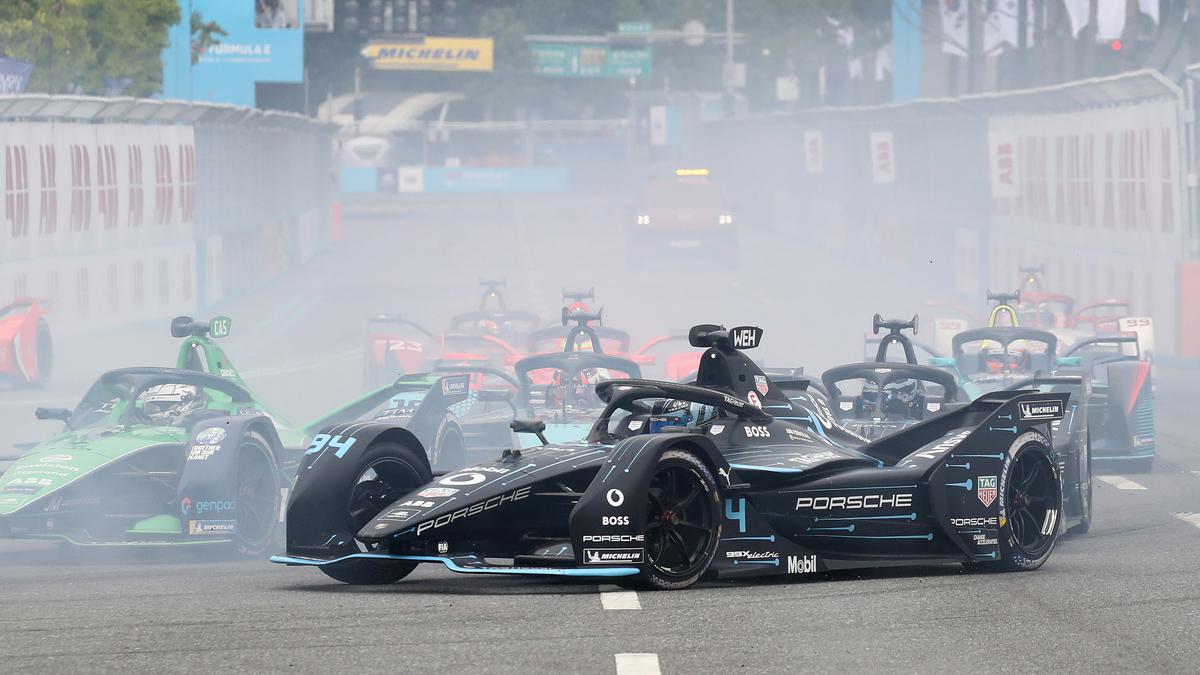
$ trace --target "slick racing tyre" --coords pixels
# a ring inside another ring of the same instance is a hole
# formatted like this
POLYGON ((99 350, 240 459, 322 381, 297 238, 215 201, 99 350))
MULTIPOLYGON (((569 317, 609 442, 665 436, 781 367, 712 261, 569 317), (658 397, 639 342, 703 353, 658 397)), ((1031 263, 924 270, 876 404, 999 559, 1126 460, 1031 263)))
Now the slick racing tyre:
MULTIPOLYGON (((401 443, 382 442, 373 445, 363 454, 356 476, 349 488, 346 505, 346 527, 348 531, 356 533, 383 510, 405 494, 431 480, 433 475, 425 468, 425 463, 417 459, 413 450, 401 443)), ((354 585, 376 585, 393 583, 407 576, 417 565, 413 562, 357 558, 319 567, 324 573, 335 580, 354 585)), ((363 542, 357 542, 361 552, 372 552, 376 548, 363 542)))
POLYGON ((674 590, 686 588, 699 580, 708 569, 715 556, 720 536, 720 500, 718 486, 709 468, 693 453, 673 449, 664 452, 654 470, 646 496, 645 558, 642 575, 635 583, 657 590, 674 590))
POLYGON ((1031 432, 1021 435, 1014 444, 1015 454, 1010 450, 1000 484, 1002 499, 999 538, 1001 559, 995 562, 979 563, 979 568, 990 571, 1027 571, 1037 569, 1049 558, 1058 538, 1062 504, 1062 486, 1049 450, 1049 441, 1040 434, 1031 432))
POLYGON ((1069 531, 1073 534, 1080 535, 1088 533, 1093 517, 1093 499, 1094 487, 1092 483, 1092 461, 1089 435, 1085 446, 1087 454, 1085 475, 1081 477, 1081 489, 1085 492, 1082 502, 1082 516, 1080 522, 1069 531))
POLYGON ((448 424, 434 447, 430 462, 435 471, 444 472, 459 469, 466 466, 466 444, 462 432, 456 425, 448 424))
POLYGON ((251 432, 243 439, 238 456, 235 547, 239 555, 247 557, 257 557, 277 546, 276 537, 283 529, 279 525, 280 494, 278 482, 278 472, 267 442, 259 433, 251 432))

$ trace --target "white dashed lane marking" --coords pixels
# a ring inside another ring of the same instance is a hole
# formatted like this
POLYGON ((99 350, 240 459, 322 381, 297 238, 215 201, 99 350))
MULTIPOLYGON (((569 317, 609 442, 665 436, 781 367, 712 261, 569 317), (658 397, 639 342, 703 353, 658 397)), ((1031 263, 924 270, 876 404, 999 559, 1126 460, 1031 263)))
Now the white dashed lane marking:
POLYGON ((605 610, 641 610, 640 602, 636 592, 622 589, 614 585, 601 585, 599 588, 602 605, 605 610))
POLYGON ((1146 487, 1136 482, 1119 475, 1099 475, 1098 479, 1115 487, 1121 490, 1146 490, 1146 487))
POLYGON ((615 655, 616 671, 619 675, 661 675, 657 653, 619 653, 615 655))
POLYGON ((1174 517, 1183 521, 1189 523, 1198 528, 1200 528, 1200 513, 1189 513, 1185 512, 1183 513, 1171 513, 1174 517))

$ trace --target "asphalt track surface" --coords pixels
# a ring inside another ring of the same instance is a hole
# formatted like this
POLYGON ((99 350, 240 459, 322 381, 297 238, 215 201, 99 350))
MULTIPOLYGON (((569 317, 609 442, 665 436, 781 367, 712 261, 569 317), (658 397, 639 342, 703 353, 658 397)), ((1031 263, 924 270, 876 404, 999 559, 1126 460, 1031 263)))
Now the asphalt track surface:
MULTIPOLYGON (((703 583, 683 592, 620 592, 585 582, 459 575, 425 565, 394 587, 359 588, 340 585, 311 570, 176 551, 133 554, 64 551, 48 543, 0 541, 0 672, 292 672, 399 671, 662 673, 756 671, 944 672, 969 670, 1195 672, 1200 664, 1195 628, 1200 618, 1200 455, 1191 433, 1197 371, 1158 369, 1158 463, 1145 475, 1097 466, 1096 521, 1089 535, 1065 537, 1041 571, 1016 574, 968 574, 955 567, 824 574, 778 581, 703 583)), ((227 350, 257 392, 292 420, 308 419, 358 391, 363 317, 367 312, 408 310, 434 325, 472 303, 478 276, 507 275, 512 301, 553 316, 561 286, 595 286, 613 325, 644 326, 634 337, 702 321, 759 323, 767 328, 768 362, 792 359, 819 367, 860 357, 862 326, 873 311, 911 313, 899 288, 865 299, 830 298, 808 275, 834 274, 851 262, 830 252, 803 266, 790 264, 805 247, 802 237, 744 242, 741 265, 710 271, 688 264, 626 274, 620 262, 621 243, 610 241, 563 255, 586 221, 580 206, 510 202, 483 207, 496 226, 469 238, 459 218, 412 214, 350 225, 344 243, 271 287, 221 307, 236 319, 227 350)), ((63 376, 46 390, 0 392, 0 457, 12 443, 43 438, 55 429, 32 419, 33 405, 71 405, 100 370, 125 365, 171 362, 175 344, 163 326, 105 336, 106 351, 86 350, 83 338, 62 339, 63 376)))

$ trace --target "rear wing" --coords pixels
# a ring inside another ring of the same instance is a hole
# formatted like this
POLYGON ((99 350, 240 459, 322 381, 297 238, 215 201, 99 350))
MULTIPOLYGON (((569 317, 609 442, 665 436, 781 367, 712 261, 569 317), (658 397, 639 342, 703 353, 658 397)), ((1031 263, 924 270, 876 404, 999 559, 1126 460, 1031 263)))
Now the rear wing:
MULTIPOLYGON (((893 465, 911 454, 914 448, 922 448, 944 439, 952 432, 962 429, 970 429, 954 444, 967 448, 973 446, 991 451, 1001 443, 1007 444, 1023 432, 1045 424, 1043 432, 1048 438, 1051 433, 1051 422, 1062 420, 1071 394, 1064 392, 1045 393, 1026 390, 998 390, 983 395, 963 407, 915 424, 860 448, 862 453, 893 465)), ((941 460, 952 446, 938 446, 919 455, 928 459, 941 460)))
MULTIPOLYGON (((431 374, 425 373, 403 375, 393 383, 366 393, 352 400, 306 425, 303 430, 311 435, 328 426, 353 422, 386 400, 401 392, 425 389, 427 393, 411 414, 412 419, 427 422, 424 426, 429 426, 428 417, 440 420, 443 411, 452 405, 467 400, 471 374, 463 372, 442 375, 430 381, 431 374)), ((418 438, 426 443, 426 438, 418 433, 418 438)), ((415 422, 410 422, 404 426, 412 427, 415 422)))
POLYGON ((1057 375, 1055 376, 1036 376, 1019 381, 1007 387, 1008 390, 1013 391, 1036 388, 1040 386, 1083 386, 1083 377, 1076 375, 1057 375))

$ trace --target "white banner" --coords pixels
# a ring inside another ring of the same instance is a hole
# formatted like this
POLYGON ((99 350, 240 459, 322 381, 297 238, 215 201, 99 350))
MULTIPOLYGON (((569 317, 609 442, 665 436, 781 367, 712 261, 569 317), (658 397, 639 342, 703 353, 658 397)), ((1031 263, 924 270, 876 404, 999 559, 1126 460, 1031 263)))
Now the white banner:
POLYGON ((993 197, 1016 197, 1020 195, 1017 154, 1018 148, 1016 135, 999 131, 989 131, 988 136, 991 182, 991 192, 993 197))
POLYGON ((997 199, 996 214, 1038 226, 1040 234, 1086 228, 1117 245, 1113 250, 1126 250, 1126 245, 1115 241, 1125 235, 1141 250, 1153 239, 1177 242, 1184 224, 1178 112, 1174 101, 1164 100, 1133 105, 1057 114, 997 117, 989 119, 989 143, 991 147, 992 196, 997 199), (1002 147, 1012 145, 1015 170, 1011 188, 1004 183, 1002 147))
POLYGON ((890 184, 895 182, 896 174, 895 165, 894 134, 890 131, 875 131, 870 133, 871 156, 873 181, 877 184, 890 184))

